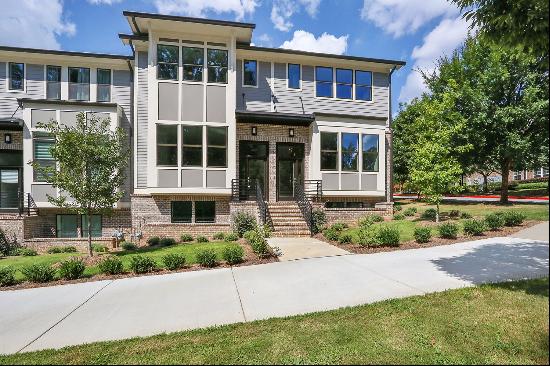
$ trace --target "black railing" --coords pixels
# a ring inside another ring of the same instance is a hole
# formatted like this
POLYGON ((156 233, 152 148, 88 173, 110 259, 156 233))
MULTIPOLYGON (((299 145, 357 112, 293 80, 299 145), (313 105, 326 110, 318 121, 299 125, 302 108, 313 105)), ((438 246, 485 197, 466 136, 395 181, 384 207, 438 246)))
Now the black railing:
POLYGON ((313 209, 310 200, 307 195, 303 185, 295 181, 294 184, 295 189, 294 192, 294 197, 297 204, 307 224, 312 236, 314 234, 313 219, 313 209))
POLYGON ((264 197, 261 185, 259 180, 256 180, 256 201, 258 205, 258 208, 260 216, 260 221, 262 225, 266 225, 273 230, 273 225, 269 211, 269 209, 264 197))
POLYGON ((19 195, 18 204, 19 214, 21 215, 25 215, 29 216, 38 214, 38 208, 35 202, 30 193, 26 193, 20 192, 19 195))
POLYGON ((311 200, 316 201, 320 201, 322 197, 323 192, 322 191, 322 181, 320 180, 304 180, 304 192, 306 196, 307 197, 311 200))
POLYGON ((231 184, 232 194, 232 200, 237 201, 244 201, 254 199, 256 198, 257 189, 256 186, 256 179, 233 179, 231 184))

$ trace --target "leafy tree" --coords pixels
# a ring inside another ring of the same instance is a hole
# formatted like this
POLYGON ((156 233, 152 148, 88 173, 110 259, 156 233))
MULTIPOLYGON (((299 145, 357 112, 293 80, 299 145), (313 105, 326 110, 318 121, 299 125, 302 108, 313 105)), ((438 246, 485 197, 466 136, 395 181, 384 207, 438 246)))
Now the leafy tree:
POLYGON ((48 196, 48 201, 56 206, 66 208, 77 213, 86 215, 88 232, 88 255, 93 256, 91 240, 92 231, 91 226, 92 215, 102 213, 106 214, 110 213, 115 203, 120 200, 124 193, 120 190, 125 178, 125 170, 129 157, 129 151, 125 133, 121 128, 111 130, 109 118, 101 119, 92 114, 87 120, 85 113, 78 113, 76 127, 66 127, 53 120, 46 124, 41 123, 37 126, 54 137, 55 142, 50 149, 50 153, 57 163, 57 167, 42 166, 37 162, 29 163, 46 177, 46 181, 66 194, 55 197, 48 196))

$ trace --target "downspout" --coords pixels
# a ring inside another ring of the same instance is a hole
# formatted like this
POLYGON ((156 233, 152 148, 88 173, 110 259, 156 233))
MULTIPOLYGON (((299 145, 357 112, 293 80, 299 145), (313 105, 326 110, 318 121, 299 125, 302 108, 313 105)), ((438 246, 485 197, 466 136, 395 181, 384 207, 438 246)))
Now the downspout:
POLYGON ((393 202, 393 145, 392 122, 392 75, 397 68, 398 67, 394 65, 390 71, 388 76, 389 80, 389 104, 388 127, 386 139, 387 172, 389 169, 389 174, 386 174, 386 178, 389 182, 386 182, 386 200, 388 203, 393 202))

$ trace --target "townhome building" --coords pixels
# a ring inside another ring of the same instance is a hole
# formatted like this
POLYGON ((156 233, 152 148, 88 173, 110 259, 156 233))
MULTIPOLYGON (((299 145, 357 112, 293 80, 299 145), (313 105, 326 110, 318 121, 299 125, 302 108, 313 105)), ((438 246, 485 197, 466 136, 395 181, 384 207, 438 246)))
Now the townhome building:
POLYGON ((393 72, 404 65, 402 61, 299 51, 255 46, 251 42, 255 24, 125 11, 130 31, 118 36, 127 47, 130 55, 116 55, 32 49, 0 46, 0 227, 30 245, 40 246, 67 241, 78 244, 87 234, 80 216, 51 205, 47 198, 64 194, 49 184, 27 163, 55 164, 48 150, 54 141, 36 123, 54 120, 67 126, 74 126, 78 112, 110 119, 112 127, 124 128, 132 151, 122 200, 115 205, 112 215, 92 217, 93 240, 110 240, 115 233, 124 233, 126 240, 156 236, 178 237, 183 231, 211 235, 217 231, 229 231, 235 213, 245 211, 255 215, 258 221, 271 226, 275 235, 310 235, 312 209, 324 210, 329 220, 354 221, 359 217, 374 212, 388 215, 392 213, 391 130, 391 80, 393 72))

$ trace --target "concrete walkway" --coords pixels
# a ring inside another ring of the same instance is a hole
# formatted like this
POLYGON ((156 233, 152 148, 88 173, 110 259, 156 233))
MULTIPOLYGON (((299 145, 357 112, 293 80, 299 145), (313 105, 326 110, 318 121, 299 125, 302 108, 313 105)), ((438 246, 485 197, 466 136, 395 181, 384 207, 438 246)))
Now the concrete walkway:
POLYGON ((529 228, 520 231, 514 234, 510 235, 510 237, 535 240, 549 242, 549 222, 545 222, 533 226, 529 228))
POLYGON ((280 249, 281 254, 278 259, 281 261, 301 259, 334 256, 351 254, 351 253, 335 246, 314 238, 308 237, 298 237, 294 238, 267 238, 268 243, 271 247, 280 249))
POLYGON ((492 238, 446 246, 364 255, 347 255, 281 262, 261 265, 142 277, 33 289, 0 292, 0 354, 60 347, 104 340, 113 340, 217 325, 320 311, 421 294, 483 283, 544 276, 548 275, 548 243, 518 238, 492 238))

